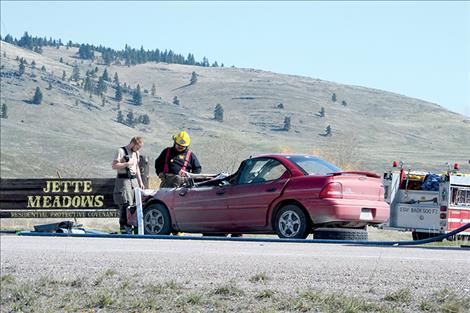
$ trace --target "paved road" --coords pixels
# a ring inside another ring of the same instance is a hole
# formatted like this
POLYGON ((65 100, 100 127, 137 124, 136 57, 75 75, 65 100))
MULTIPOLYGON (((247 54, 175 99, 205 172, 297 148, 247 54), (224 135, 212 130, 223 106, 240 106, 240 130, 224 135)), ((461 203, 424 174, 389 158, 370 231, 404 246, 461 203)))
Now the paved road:
POLYGON ((417 247, 378 247, 322 244, 197 241, 135 239, 69 238, 43 237, 25 237, 2 235, 0 239, 1 249, 1 275, 11 274, 19 278, 33 278, 46 275, 52 277, 71 277, 100 275, 109 268, 120 274, 147 280, 174 280, 184 282, 197 288, 232 281, 242 287, 250 287, 249 278, 259 273, 264 273, 270 278, 268 287, 287 292, 307 288, 332 292, 343 292, 353 295, 368 295, 379 298, 393 291, 409 288, 415 296, 426 297, 429 293, 447 288, 463 296, 470 296, 470 250, 457 248, 417 247))

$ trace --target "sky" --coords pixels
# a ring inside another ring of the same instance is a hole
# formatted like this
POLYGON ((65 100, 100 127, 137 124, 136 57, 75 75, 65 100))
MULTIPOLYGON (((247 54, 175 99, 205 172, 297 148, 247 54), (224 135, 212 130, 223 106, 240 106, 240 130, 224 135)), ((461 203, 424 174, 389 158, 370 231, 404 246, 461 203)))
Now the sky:
POLYGON ((9 1, 1 0, 1 35, 10 34, 18 38, 27 30, 31 35, 106 46, 121 50, 127 44, 134 48, 155 49, 170 49, 179 54, 193 53, 197 61, 206 56, 210 61, 243 68, 253 68, 288 74, 300 75, 347 84, 380 89, 436 103, 450 110, 470 117, 470 1, 244 1, 45 1, 9 1))

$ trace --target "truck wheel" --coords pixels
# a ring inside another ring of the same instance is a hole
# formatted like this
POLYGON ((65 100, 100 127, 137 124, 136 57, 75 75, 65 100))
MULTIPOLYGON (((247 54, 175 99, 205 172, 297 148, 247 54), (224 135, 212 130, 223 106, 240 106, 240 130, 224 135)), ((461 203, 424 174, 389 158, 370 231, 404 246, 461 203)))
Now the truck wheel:
POLYGON ((314 239, 320 239, 341 240, 368 240, 368 233, 366 229, 341 228, 318 228, 314 230, 314 239))
POLYGON ((292 204, 284 206, 280 209, 276 215, 274 229, 275 227, 275 231, 280 238, 290 238, 303 239, 307 238, 310 230, 308 221, 304 211, 297 206, 292 204))
POLYGON ((152 204, 144 210, 143 218, 144 230, 144 234, 157 235, 168 235, 172 232, 171 225, 171 219, 169 213, 167 209, 164 205, 160 204, 152 204))

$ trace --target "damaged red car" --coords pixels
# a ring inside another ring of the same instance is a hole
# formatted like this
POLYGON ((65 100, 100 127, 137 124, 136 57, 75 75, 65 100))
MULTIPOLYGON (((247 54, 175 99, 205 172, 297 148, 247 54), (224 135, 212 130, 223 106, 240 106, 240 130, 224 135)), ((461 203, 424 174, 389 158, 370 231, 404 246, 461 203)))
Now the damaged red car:
POLYGON ((244 160, 235 174, 206 177, 190 177, 185 186, 178 188, 157 190, 152 196, 144 198, 144 230, 146 234, 169 234, 173 232, 200 233, 211 235, 242 234, 276 234, 281 238, 306 238, 310 233, 314 233, 314 238, 331 239, 367 239, 366 226, 384 223, 389 218, 389 206, 384 201, 384 192, 381 177, 373 173, 365 172, 346 172, 316 156, 302 155, 269 154, 254 157, 244 160))

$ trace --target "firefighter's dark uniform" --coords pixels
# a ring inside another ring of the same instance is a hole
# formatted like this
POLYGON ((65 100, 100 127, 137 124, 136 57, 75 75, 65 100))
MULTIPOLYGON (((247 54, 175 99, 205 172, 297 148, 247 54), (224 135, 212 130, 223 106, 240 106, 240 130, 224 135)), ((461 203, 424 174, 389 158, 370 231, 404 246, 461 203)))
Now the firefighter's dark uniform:
POLYGON ((188 172, 197 174, 201 172, 201 166, 195 154, 188 148, 181 152, 177 151, 175 147, 169 147, 164 149, 155 161, 155 167, 156 173, 162 180, 160 188, 169 188, 180 187, 184 182, 182 171, 183 170, 188 172))

